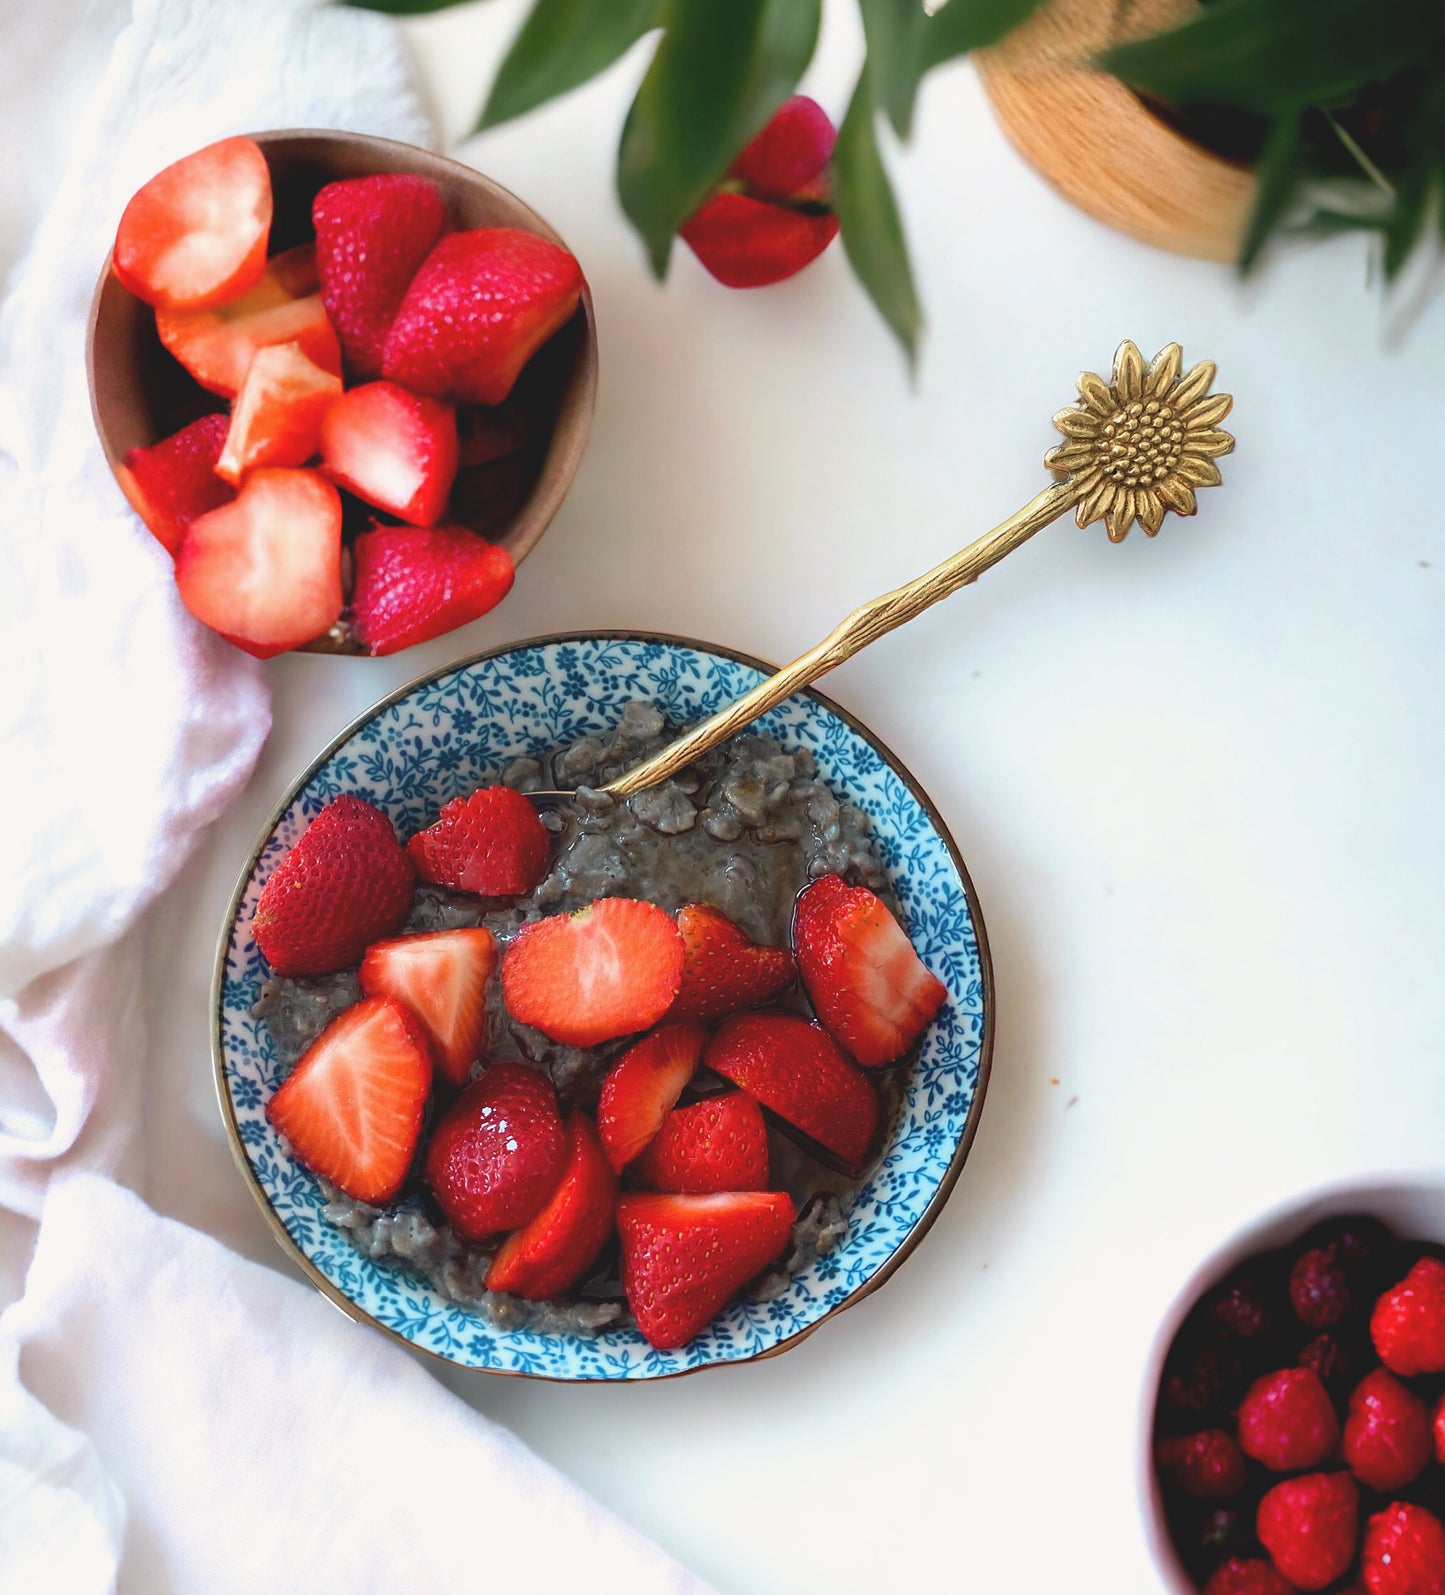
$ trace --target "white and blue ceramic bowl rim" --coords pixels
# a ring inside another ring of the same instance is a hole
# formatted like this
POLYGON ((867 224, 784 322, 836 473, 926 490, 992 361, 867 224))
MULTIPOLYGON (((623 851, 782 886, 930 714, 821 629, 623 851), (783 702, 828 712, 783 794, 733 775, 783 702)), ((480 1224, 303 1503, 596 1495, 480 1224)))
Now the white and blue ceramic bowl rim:
MULTIPOLYGON (((977 895, 955 841, 931 800, 897 756, 853 715, 812 688, 781 704, 775 715, 802 700, 836 720, 880 760, 918 810, 956 877, 966 913, 978 1008, 972 1091, 950 1154, 925 1205, 884 1260, 845 1294, 835 1286, 810 1318, 765 1344, 711 1354, 697 1342, 679 1354, 650 1351, 631 1330, 642 1349, 634 1360, 602 1372, 598 1364, 587 1371, 526 1365, 546 1357, 524 1358, 510 1368, 455 1355, 378 1318, 317 1266, 280 1216, 247 1151, 229 1081, 225 1039, 227 976, 237 918, 265 854, 277 851, 276 833, 315 778, 352 739, 394 706, 437 682, 538 649, 600 645, 678 650, 769 676, 778 668, 741 651, 669 634, 630 630, 587 630, 549 634, 511 642, 444 664, 393 690, 345 727, 295 779, 268 818, 243 867, 220 932, 212 989, 212 1053, 218 1100, 232 1154, 272 1234, 304 1275, 343 1313, 412 1348, 459 1367, 567 1383, 598 1379, 623 1381, 675 1377, 707 1367, 766 1359, 797 1345, 828 1320, 882 1286, 910 1256, 935 1221, 956 1184, 975 1138, 990 1077, 995 1021, 995 994, 989 945, 977 895)), ((414 1282, 414 1295, 435 1298, 438 1311, 465 1314, 466 1310, 444 1302, 423 1282, 414 1282)), ((475 1320, 485 1341, 485 1320, 475 1320)), ((383 1268, 357 1255, 368 1268, 383 1268)))

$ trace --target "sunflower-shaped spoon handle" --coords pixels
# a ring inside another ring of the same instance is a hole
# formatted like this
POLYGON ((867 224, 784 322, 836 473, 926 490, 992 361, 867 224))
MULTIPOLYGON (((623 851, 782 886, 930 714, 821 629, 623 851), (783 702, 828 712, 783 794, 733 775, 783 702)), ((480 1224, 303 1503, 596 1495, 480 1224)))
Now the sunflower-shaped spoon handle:
POLYGON ((619 798, 657 784, 746 727, 776 705, 981 574, 1072 508, 1080 528, 1102 518, 1111 541, 1121 542, 1136 519, 1149 537, 1157 534, 1167 513, 1194 515, 1197 489, 1221 482, 1214 459, 1233 450, 1234 438, 1217 427, 1232 407, 1231 395, 1210 393, 1217 368, 1206 360, 1181 375, 1181 346, 1170 343, 1146 365, 1136 344, 1125 340, 1116 353, 1111 382, 1088 372, 1077 378, 1078 401, 1052 418, 1066 441, 1046 454, 1044 463, 1057 479, 1014 514, 934 569, 855 610, 818 645, 658 753, 604 788, 619 798))

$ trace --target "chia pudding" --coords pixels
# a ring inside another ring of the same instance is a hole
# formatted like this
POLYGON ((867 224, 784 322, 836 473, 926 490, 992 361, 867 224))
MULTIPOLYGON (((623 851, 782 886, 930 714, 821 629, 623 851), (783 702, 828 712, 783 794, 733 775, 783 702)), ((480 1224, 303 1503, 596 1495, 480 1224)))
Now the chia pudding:
MULTIPOLYGON (((551 868, 525 898, 486 899, 419 884, 406 930, 412 933, 481 925, 505 945, 526 923, 613 896, 647 899, 672 913, 690 903, 714 906, 758 943, 788 947, 795 899, 811 880, 833 873, 875 892, 901 919, 896 898, 872 847, 865 813, 828 790, 808 749, 786 752, 771 735, 741 735, 656 787, 617 801, 599 789, 665 746, 676 734, 653 704, 631 701, 611 733, 588 736, 544 758, 516 758, 494 778, 520 792, 575 789, 575 796, 540 815, 555 841, 551 868)), ((452 1302, 479 1312, 499 1328, 586 1335, 632 1323, 618 1278, 615 1244, 568 1301, 533 1302, 487 1290, 483 1282, 496 1244, 466 1244, 443 1221, 422 1182, 414 1177, 398 1198, 382 1209, 354 1199, 322 1180, 326 1221, 347 1232, 364 1256, 417 1272, 452 1302)), ((792 1276, 847 1237, 847 1210, 861 1181, 838 1172, 771 1123, 768 1132, 773 1187, 788 1191, 799 1209, 789 1252, 752 1287, 759 1300, 781 1294, 792 1276)), ((486 1059, 523 1059, 550 1077, 562 1107, 595 1110, 604 1075, 635 1037, 585 1049, 561 1044, 511 1018, 495 975, 488 985, 486 1059)), ((266 1022, 279 1057, 289 1069, 333 1019, 363 995, 355 969, 317 978, 274 977, 263 986, 256 1012, 266 1022)), ((886 1129, 901 1102, 900 1069, 876 1071, 886 1129)), ((685 1101, 724 1089, 725 1082, 701 1069, 685 1101)), ((775 1005, 810 1012, 796 986, 775 1005)))

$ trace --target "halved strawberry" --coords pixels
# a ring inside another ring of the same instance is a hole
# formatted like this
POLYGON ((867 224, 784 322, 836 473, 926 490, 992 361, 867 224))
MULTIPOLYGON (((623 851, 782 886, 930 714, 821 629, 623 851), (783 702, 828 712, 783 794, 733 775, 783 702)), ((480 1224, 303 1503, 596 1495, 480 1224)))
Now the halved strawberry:
POLYGON ((259 469, 248 474, 235 500, 192 521, 177 557, 177 585, 191 614, 255 657, 267 658, 325 633, 339 618, 343 601, 340 576, 342 509, 336 490, 315 471, 300 469, 259 469))
POLYGON ((727 1302, 787 1248, 796 1213, 791 1197, 782 1192, 733 1192, 704 1195, 623 1194, 617 1203, 617 1224, 622 1246, 622 1284, 643 1336, 658 1349, 680 1348, 705 1328, 727 1302))
POLYGON ((359 1201, 378 1203, 394 1198, 407 1176, 420 1138, 424 1108, 431 1085, 432 1064, 427 1041, 415 1019, 403 1006, 382 996, 363 1000, 343 1012, 316 1039, 266 1106, 266 1119, 286 1138, 299 1161, 359 1201))
POLYGON ((553 1195, 567 1164, 568 1147, 551 1082, 544 1075, 519 1062, 492 1062, 436 1122, 424 1159, 423 1174, 448 1222, 463 1240, 474 1241, 529 1224, 553 1195))
POLYGON ((296 342, 258 349, 234 405, 225 446, 215 470, 226 482, 237 483, 245 473, 259 466, 301 466, 318 451, 324 417, 342 394, 341 378, 314 364, 296 342))
POLYGON ((757 1101, 741 1091, 732 1091, 675 1109, 666 1116, 659 1131, 631 1166, 631 1176, 638 1184, 654 1190, 683 1194, 766 1189, 769 1181, 769 1155, 766 1125, 757 1101))
POLYGON ((322 370, 341 375, 341 350, 317 289, 313 246, 307 243, 271 258, 257 284, 241 296, 212 309, 187 311, 157 310, 156 327, 162 344, 206 389, 229 397, 237 394, 258 349, 292 341, 322 370))
POLYGON ((462 928, 391 938, 374 943, 367 949, 360 967, 360 985, 367 995, 387 995, 404 1004, 420 1021, 432 1044, 438 1073, 455 1086, 467 1084, 472 1066, 481 1055, 486 1032, 486 985, 499 960, 498 943, 490 931, 479 928, 462 928))
POLYGON ((782 1011, 737 1015, 724 1022, 707 1048, 705 1065, 751 1094, 763 1105, 834 1156, 849 1170, 861 1169, 876 1135, 880 1118, 879 1100, 870 1081, 839 1049, 822 1027, 782 1011))
POLYGON ((859 1062, 872 1068, 894 1062, 910 1049, 947 998, 947 989, 922 963, 903 930, 885 904, 867 888, 849 886, 836 874, 820 878, 801 894, 795 911, 794 941, 801 977, 821 1023, 859 1062))
POLYGON ((794 957, 785 949, 755 944, 719 910, 708 906, 691 904, 681 908, 676 919, 684 941, 685 953, 682 983, 668 1018, 710 1021, 740 1010, 758 1007, 778 995, 795 977, 794 957))
POLYGON ((272 214, 271 176, 260 147, 250 138, 234 137, 216 142, 170 165, 150 179, 128 202, 119 225, 112 258, 116 275, 128 290, 153 306, 197 309, 217 304, 247 291, 262 275, 272 214))
POLYGON ((321 437, 323 468, 332 479, 373 506, 415 525, 431 526, 442 516, 458 466, 456 414, 450 404, 413 394, 391 382, 382 381, 352 389, 328 413, 321 437))
POLYGON ((597 1112, 598 1128, 603 1148, 613 1169, 619 1171, 645 1148, 661 1128, 665 1119, 695 1072, 708 1037, 702 1025, 687 1023, 665 1026, 632 1046, 614 1065, 603 1082, 597 1112))
POLYGON ((576 912, 548 917, 526 925, 504 953, 502 971, 504 999, 514 1018, 565 1044, 585 1047, 648 1029, 662 1017, 675 997, 682 974, 683 942, 672 917, 652 903, 626 898, 606 898, 576 912))
POLYGON ((550 849, 550 838, 530 800, 510 787, 484 787, 444 804, 437 822, 412 837, 406 846, 421 880, 484 896, 517 896, 531 891, 544 872, 550 849))
POLYGON ((462 527, 376 527, 358 536, 353 547, 355 566, 352 599, 354 632, 374 656, 386 655, 442 635, 489 612, 510 590, 515 576, 509 551, 462 527))
POLYGON ((562 1179, 547 1204, 528 1225, 514 1232, 497 1250, 486 1276, 486 1288, 534 1300, 552 1299, 575 1286, 593 1265, 613 1228, 617 1181, 605 1158, 592 1123, 583 1113, 573 1112, 565 1123, 569 1155, 562 1179))
POLYGON ((156 444, 129 450, 116 475, 129 502, 163 546, 174 556, 192 520, 230 501, 235 496, 230 486, 218 478, 214 471, 225 443, 229 422, 224 414, 206 415, 156 444))
POLYGON ((798 210, 735 192, 724 192, 707 199, 678 230, 706 270, 724 285, 736 288, 768 286, 794 275, 824 251, 839 231, 839 220, 833 213, 798 210))

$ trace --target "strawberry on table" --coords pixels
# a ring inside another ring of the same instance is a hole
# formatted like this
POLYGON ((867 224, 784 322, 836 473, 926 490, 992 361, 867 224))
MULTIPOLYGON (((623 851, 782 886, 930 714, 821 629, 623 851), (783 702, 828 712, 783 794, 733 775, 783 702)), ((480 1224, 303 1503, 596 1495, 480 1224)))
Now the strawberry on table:
POLYGON ((417 526, 431 526, 442 517, 459 462, 455 410, 447 403, 411 393, 392 382, 378 381, 351 390, 328 413, 321 438, 323 469, 337 483, 375 507, 417 526))
POLYGON ((229 423, 227 415, 213 414, 201 418, 156 444, 129 450, 117 475, 129 502, 166 550, 175 556, 192 520, 232 500, 235 491, 216 475, 216 466, 225 444, 229 423))
POLYGON ((1445 1595, 1445 1524, 1424 1506, 1396 1501, 1367 1521, 1361 1561, 1364 1586, 1370 1595, 1445 1595))
POLYGON ((1403 1280, 1379 1297, 1371 1316, 1370 1331, 1377 1352, 1388 1369, 1404 1377, 1445 1372, 1445 1263, 1434 1257, 1424 1257, 1415 1264, 1403 1280))
POLYGON ((837 133, 827 114, 815 99, 797 94, 785 102, 731 165, 729 174, 757 197, 784 200, 795 196, 818 179, 833 154, 837 133))
POLYGON ((625 898, 605 898, 575 913, 552 916, 526 925, 504 953, 502 971, 504 1000, 514 1019, 537 1028, 554 1041, 585 1047, 648 1029, 665 1015, 678 990, 683 962, 682 939, 671 916, 653 903, 625 898))
POLYGON ((414 1017, 401 1005, 383 997, 368 998, 347 1009, 322 1032, 267 1104, 266 1118, 286 1139, 300 1162, 361 1202, 380 1203, 394 1198, 408 1174, 421 1132, 423 1113, 433 1075, 429 1046, 414 1017))
POLYGON ((294 341, 257 350, 234 404, 225 446, 215 470, 226 482, 237 483, 245 473, 259 466, 301 466, 318 451, 324 417, 343 392, 340 378, 316 365, 294 341))
POLYGON ((889 908, 868 888, 850 886, 836 873, 817 880, 800 895, 795 913, 794 943, 802 980, 821 1023, 858 1062, 872 1068, 894 1062, 912 1047, 948 996, 945 986, 925 967, 889 908))
POLYGON ((516 896, 532 891, 545 869, 551 843, 534 805, 524 795, 507 786, 484 787, 444 804, 436 823, 412 836, 406 847, 421 880, 485 897, 516 896))
POLYGON ((790 985, 796 972, 792 956, 786 949, 755 944, 719 910, 708 906, 691 904, 680 909, 676 920, 685 944, 682 984, 668 1018, 712 1021, 738 1011, 762 1006, 790 985))
POLYGON ((658 1349, 680 1348, 702 1331, 727 1302, 786 1249, 796 1215, 791 1197, 779 1192, 733 1192, 704 1195, 624 1194, 617 1203, 617 1225, 622 1247, 622 1280, 626 1297, 644 1337, 658 1349))
POLYGON ((1385 1369, 1376 1369, 1363 1378, 1351 1396, 1343 1434, 1343 1458, 1357 1479, 1368 1487, 1381 1492, 1398 1491, 1413 1481, 1429 1463, 1433 1452, 1429 1410, 1425 1403, 1385 1369))
POLYGON ((592 1267, 613 1229, 617 1181, 602 1151, 595 1128, 585 1115, 574 1111, 565 1124, 569 1156, 560 1182, 547 1204, 531 1222, 508 1237, 495 1254, 486 1277, 486 1287, 532 1300, 555 1298, 576 1285, 592 1267))
POLYGON ((1320 1591, 1344 1576, 1354 1558, 1358 1540, 1358 1489, 1348 1473, 1312 1473, 1280 1482, 1263 1496, 1256 1515, 1256 1531, 1277 1570, 1292 1587, 1304 1591, 1320 1591))
POLYGON ((701 1025, 688 1023, 666 1025, 632 1046, 613 1066, 603 1082, 597 1112, 600 1139, 611 1166, 618 1173, 650 1143, 696 1070, 708 1037, 701 1025))
POLYGON ((678 230, 709 274, 724 285, 738 289, 768 286, 791 277, 821 254, 839 231, 839 220, 831 211, 794 209, 730 191, 711 196, 678 230))
POLYGON ((486 1030, 486 985, 500 958, 496 940, 490 931, 479 927, 452 929, 380 940, 367 948, 360 967, 360 984, 367 995, 387 995, 402 1003, 417 1017, 432 1043, 437 1072, 453 1085, 464 1086, 481 1054, 486 1030))
POLYGON ((508 550, 463 527, 377 527, 360 535, 354 544, 355 574, 352 598, 355 633, 373 655, 385 655, 444 634, 489 612, 511 590, 515 570, 508 550))
POLYGON ((658 1132, 632 1164, 631 1175, 636 1184, 658 1191, 685 1194, 766 1189, 769 1181, 769 1154, 766 1128, 761 1109, 753 1099, 741 1091, 731 1091, 668 1112, 658 1132))

